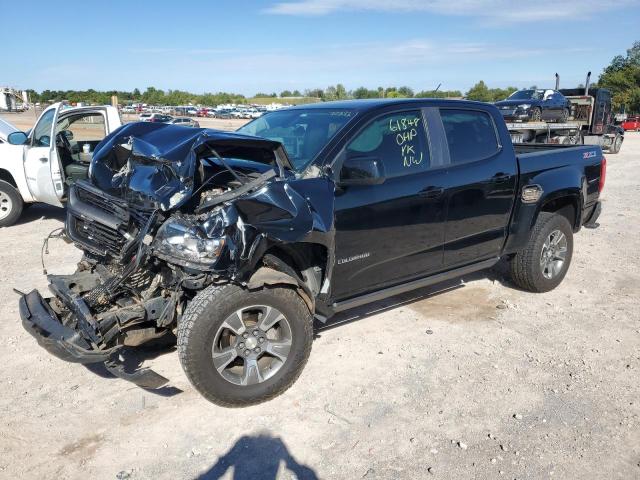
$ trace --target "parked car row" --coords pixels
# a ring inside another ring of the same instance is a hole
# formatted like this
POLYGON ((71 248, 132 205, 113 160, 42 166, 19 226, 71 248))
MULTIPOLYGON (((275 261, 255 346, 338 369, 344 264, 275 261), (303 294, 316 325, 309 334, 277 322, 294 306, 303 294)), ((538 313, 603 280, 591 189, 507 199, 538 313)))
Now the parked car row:
POLYGON ((125 114, 145 114, 149 115, 153 114, 216 118, 231 118, 254 119, 260 117, 263 113, 289 107, 290 105, 275 103, 267 105, 227 104, 219 105, 215 107, 175 106, 154 106, 143 104, 133 104, 122 107, 120 111, 125 114))
POLYGON ((248 107, 250 108, 201 108, 196 112, 196 116, 200 117, 217 118, 227 119, 229 118, 254 119, 259 117, 267 110, 264 108, 248 107))
POLYGON ((174 117, 167 115, 156 113, 142 113, 139 117, 139 121, 145 122, 158 123, 166 123, 196 128, 200 128, 200 124, 195 120, 191 118, 187 117, 174 117))

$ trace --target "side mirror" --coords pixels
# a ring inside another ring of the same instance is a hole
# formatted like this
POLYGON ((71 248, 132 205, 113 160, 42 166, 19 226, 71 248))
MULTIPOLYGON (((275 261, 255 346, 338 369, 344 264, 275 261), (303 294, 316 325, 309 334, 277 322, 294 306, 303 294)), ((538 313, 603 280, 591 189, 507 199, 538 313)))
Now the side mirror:
POLYGON ((341 186, 354 185, 374 185, 383 183, 385 181, 383 164, 379 157, 368 156, 370 157, 347 157, 342 167, 338 184, 341 186))
POLYGON ((28 138, 28 136, 23 132, 20 131, 16 132, 12 132, 12 133, 8 135, 7 140, 9 144, 14 145, 23 145, 27 142, 28 138))

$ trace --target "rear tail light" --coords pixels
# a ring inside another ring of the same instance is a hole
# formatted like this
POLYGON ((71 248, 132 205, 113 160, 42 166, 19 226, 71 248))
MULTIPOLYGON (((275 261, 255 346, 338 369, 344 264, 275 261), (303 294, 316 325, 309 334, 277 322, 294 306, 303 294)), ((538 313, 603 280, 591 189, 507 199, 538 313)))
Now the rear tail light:
POLYGON ((602 191, 605 185, 606 176, 607 162, 605 157, 603 155, 602 160, 600 173, 599 188, 599 192, 603 192, 602 191))

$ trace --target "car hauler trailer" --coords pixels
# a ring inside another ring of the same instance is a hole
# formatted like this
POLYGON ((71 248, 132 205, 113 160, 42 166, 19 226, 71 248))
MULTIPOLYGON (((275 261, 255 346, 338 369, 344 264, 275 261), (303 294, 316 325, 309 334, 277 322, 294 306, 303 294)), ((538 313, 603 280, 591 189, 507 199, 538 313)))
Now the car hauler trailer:
POLYGON ((624 139, 624 130, 613 123, 613 116, 610 90, 602 88, 589 88, 591 71, 587 76, 584 88, 558 90, 571 101, 571 109, 568 121, 560 123, 542 122, 544 121, 507 123, 507 127, 514 143, 542 143, 599 145, 610 153, 618 153, 624 139))

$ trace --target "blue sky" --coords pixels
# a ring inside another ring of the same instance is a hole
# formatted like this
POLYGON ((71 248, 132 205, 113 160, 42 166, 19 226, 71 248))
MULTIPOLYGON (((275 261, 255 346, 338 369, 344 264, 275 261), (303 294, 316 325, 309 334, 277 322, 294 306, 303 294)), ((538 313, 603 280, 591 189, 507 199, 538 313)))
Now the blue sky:
POLYGON ((233 91, 247 95, 289 89, 322 88, 340 82, 350 89, 360 86, 370 87, 407 85, 417 90, 434 88, 466 90, 480 78, 492 86, 552 86, 554 72, 560 72, 562 86, 567 87, 583 82, 587 70, 593 71, 595 79, 615 54, 623 54, 640 36, 640 0, 547 0, 525 1, 489 0, 371 0, 199 1, 77 1, 51 2, 29 1, 15 10, 25 15, 2 23, 0 41, 9 47, 0 60, 0 85, 38 89, 143 89, 148 86, 197 92, 233 91))

